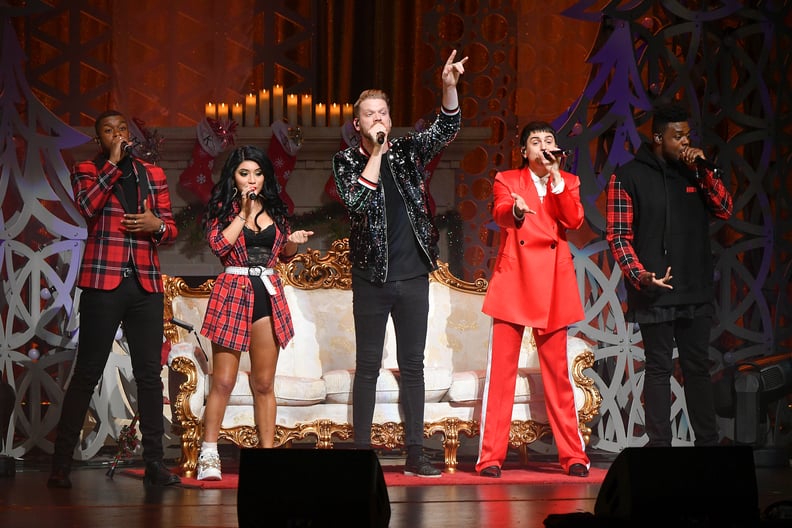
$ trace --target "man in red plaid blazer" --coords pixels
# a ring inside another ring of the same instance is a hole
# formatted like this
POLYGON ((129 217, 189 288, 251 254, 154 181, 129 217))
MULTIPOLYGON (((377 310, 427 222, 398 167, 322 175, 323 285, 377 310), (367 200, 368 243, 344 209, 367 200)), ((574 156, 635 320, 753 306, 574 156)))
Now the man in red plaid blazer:
POLYGON ((118 111, 108 111, 98 117, 95 124, 96 140, 103 151, 92 161, 77 163, 71 176, 76 205, 87 222, 88 235, 77 285, 81 288, 79 348, 61 412, 48 487, 69 489, 72 457, 92 395, 105 367, 118 328, 121 324, 127 339, 138 395, 138 410, 145 465, 145 485, 162 486, 178 483, 180 479, 164 466, 162 440, 164 429, 162 413, 161 352, 163 333, 163 288, 157 249, 160 244, 172 242, 177 236, 165 174, 161 168, 146 163, 132 155, 127 121, 118 111))

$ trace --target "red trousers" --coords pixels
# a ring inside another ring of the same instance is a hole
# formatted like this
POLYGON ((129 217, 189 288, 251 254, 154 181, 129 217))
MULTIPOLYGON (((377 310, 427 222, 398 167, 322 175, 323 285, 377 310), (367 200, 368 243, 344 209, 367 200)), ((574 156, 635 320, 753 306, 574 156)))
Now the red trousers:
MULTIPOLYGON (((476 466, 476 472, 490 466, 501 467, 506 459, 519 356, 524 327, 495 318, 493 326, 492 345, 489 354, 481 419, 479 456, 476 466)), ((565 327, 548 333, 533 332, 538 352, 547 413, 562 468, 566 473, 572 464, 580 463, 589 468, 589 460, 584 450, 585 444, 579 430, 577 410, 575 406, 572 382, 570 378, 567 357, 567 331, 565 327)))

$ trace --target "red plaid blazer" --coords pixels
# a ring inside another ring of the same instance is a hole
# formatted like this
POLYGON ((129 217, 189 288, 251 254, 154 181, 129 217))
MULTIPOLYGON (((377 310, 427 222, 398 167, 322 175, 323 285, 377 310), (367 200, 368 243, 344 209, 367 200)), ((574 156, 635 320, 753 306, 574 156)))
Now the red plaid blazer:
POLYGON ((171 210, 171 203, 165 174, 161 168, 136 159, 139 177, 139 196, 143 196, 152 212, 165 222, 166 230, 160 238, 149 234, 130 234, 121 230, 121 222, 125 213, 123 205, 117 194, 118 188, 117 183, 123 172, 115 165, 101 157, 94 161, 84 161, 76 164, 71 176, 76 206, 87 221, 88 233, 77 286, 111 291, 121 283, 121 268, 126 267, 131 256, 140 283, 145 290, 151 292, 163 292, 157 245, 174 241, 178 233, 171 210))

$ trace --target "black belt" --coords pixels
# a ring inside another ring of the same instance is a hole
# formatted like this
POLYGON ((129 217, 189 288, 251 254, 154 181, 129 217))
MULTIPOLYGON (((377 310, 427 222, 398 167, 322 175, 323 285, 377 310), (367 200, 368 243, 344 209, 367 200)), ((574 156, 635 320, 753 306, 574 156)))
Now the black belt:
POLYGON ((135 269, 130 267, 124 267, 122 268, 121 269, 121 274, 123 278, 127 278, 132 277, 135 275, 135 269))

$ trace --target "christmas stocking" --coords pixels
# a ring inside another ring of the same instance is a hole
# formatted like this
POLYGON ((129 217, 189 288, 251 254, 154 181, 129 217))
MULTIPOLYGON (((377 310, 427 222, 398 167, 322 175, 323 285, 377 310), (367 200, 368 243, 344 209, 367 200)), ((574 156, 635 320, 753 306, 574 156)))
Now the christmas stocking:
POLYGON ((295 166, 297 153, 301 147, 301 143, 297 139, 289 137, 289 128, 287 123, 280 121, 272 124, 272 137, 270 141, 267 154, 273 165, 275 171, 275 175, 280 188, 280 196, 287 208, 289 216, 294 212, 294 204, 286 190, 286 186, 291 172, 295 166))
POLYGON ((237 123, 225 120, 219 121, 212 119, 206 118, 197 125, 197 137, 193 148, 191 161, 187 168, 183 171, 179 178, 179 189, 189 204, 205 205, 209 201, 214 183, 212 179, 213 164, 217 156, 229 146, 234 144, 234 133, 237 123))

